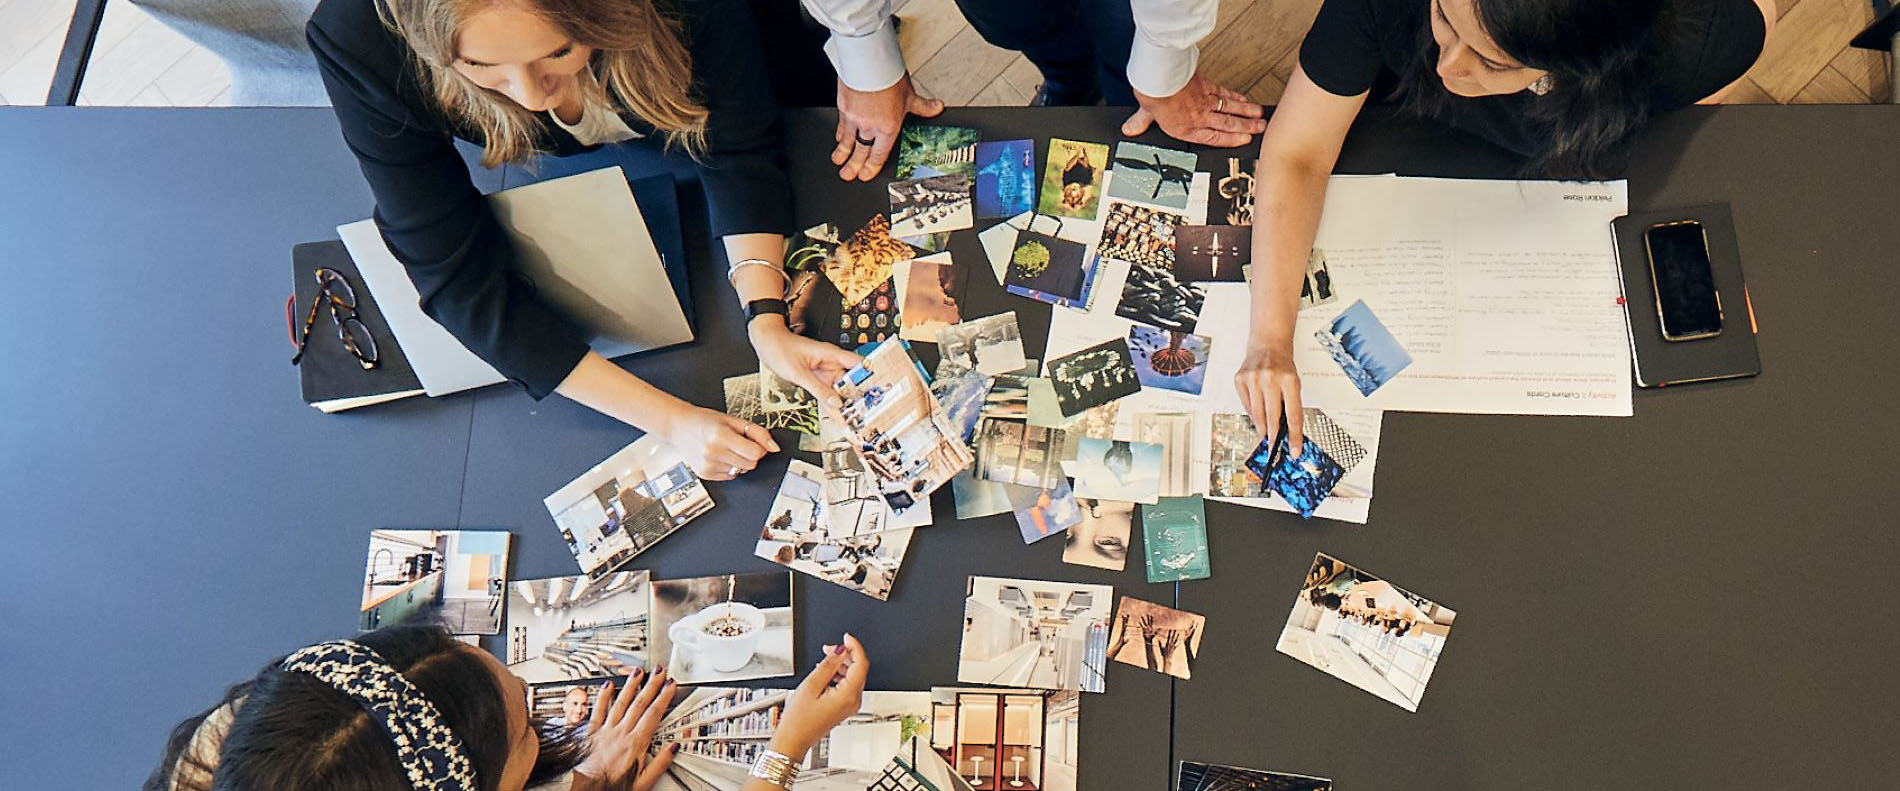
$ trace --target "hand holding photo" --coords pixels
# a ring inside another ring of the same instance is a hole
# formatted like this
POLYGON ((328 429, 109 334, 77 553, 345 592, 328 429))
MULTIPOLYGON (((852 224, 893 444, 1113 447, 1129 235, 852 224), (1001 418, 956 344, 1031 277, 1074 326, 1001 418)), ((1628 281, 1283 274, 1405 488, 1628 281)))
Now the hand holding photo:
POLYGON ((937 175, 905 181, 890 182, 887 186, 891 212, 891 236, 908 238, 971 228, 973 224, 969 177, 956 175, 937 175))
POLYGON ((506 572, 511 534, 505 531, 376 530, 371 532, 358 627, 363 632, 413 619, 439 621, 454 634, 498 634, 501 627, 501 599, 506 583, 506 572))
POLYGON ((922 373, 901 339, 890 339, 871 350, 860 365, 848 371, 832 386, 844 402, 841 412, 862 459, 881 483, 881 493, 894 511, 903 511, 922 501, 975 459, 961 438, 961 429, 950 421, 925 384, 922 373))
POLYGON ((1175 274, 1179 280, 1190 283, 1205 282, 1244 282, 1243 267, 1251 263, 1251 228, 1246 226, 1201 225, 1182 225, 1175 230, 1175 274))
POLYGON ((1124 141, 1117 145, 1113 162, 1113 176, 1109 192, 1110 197, 1162 205, 1179 210, 1187 208, 1191 185, 1198 159, 1192 153, 1124 141))
POLYGON ((1103 666, 1113 591, 1110 586, 973 576, 969 578, 957 680, 963 683, 1099 692, 1103 690, 1103 666))
POLYGON ((653 657, 669 669, 671 676, 682 684, 699 684, 793 675, 792 651, 793 615, 790 571, 724 575, 653 582, 653 657))
POLYGON ((1064 563, 1121 571, 1125 566, 1132 527, 1134 503, 1089 498, 1078 498, 1081 520, 1067 531, 1062 559, 1064 563))
POLYGON ((1138 378, 1126 338, 1118 337, 1098 345, 1049 361, 1049 376, 1055 389, 1059 406, 1064 417, 1074 417, 1089 409, 1139 392, 1141 385, 1138 378))
POLYGON ((1158 501, 1163 450, 1161 446, 1149 443, 1083 438, 1077 440, 1075 491, 1081 497, 1153 504, 1158 501))
POLYGON ((757 373, 724 379, 723 386, 726 413, 734 417, 756 423, 768 429, 790 429, 806 436, 816 436, 820 429, 819 411, 816 400, 812 399, 801 409, 768 412, 762 411, 762 375, 757 373))
POLYGON ((1202 392, 1213 340, 1206 336, 1173 331, 1164 331, 1143 325, 1132 325, 1128 341, 1137 377, 1142 386, 1170 390, 1198 395, 1202 392))
POLYGON ((558 681, 622 676, 649 665, 650 619, 651 605, 648 571, 614 573, 598 580, 584 576, 518 580, 508 586, 506 660, 509 670, 531 684, 558 681))
POLYGON ((1154 583, 1207 578, 1211 576, 1211 560, 1207 538, 1203 499, 1197 495, 1191 497, 1163 498, 1156 504, 1141 507, 1148 582, 1154 583))
POLYGON ((975 183, 974 192, 975 214, 977 218, 1007 218, 1033 209, 1036 177, 1033 139, 977 143, 975 151, 975 183))
POLYGON ((1025 544, 1030 544, 1065 531, 1081 521, 1080 511, 1067 479, 1058 479, 1055 487, 1046 489, 1011 486, 1009 492, 1011 505, 1025 544))
POLYGON ((568 548, 588 577, 598 578, 617 569, 715 505, 704 486, 677 452, 652 434, 625 447, 543 500, 568 548))
POLYGON ((1288 432, 1283 428, 1275 437, 1261 441, 1249 458, 1246 466, 1264 480, 1266 489, 1282 497, 1304 518, 1310 519, 1315 511, 1330 495, 1346 471, 1309 437, 1303 438, 1301 455, 1297 458, 1288 458, 1288 432))
MULTIPOLYGON (((676 748, 673 767, 659 775, 650 789, 630 781, 609 788, 626 791, 741 791, 760 782, 747 777, 747 768, 766 750, 771 735, 782 726, 795 689, 702 687, 677 691, 672 707, 663 714, 645 760, 676 748)), ((808 752, 792 759, 800 767, 799 791, 863 791, 867 789, 898 789, 924 791, 932 786, 898 785, 896 778, 925 778, 937 782, 953 776, 928 746, 932 732, 932 694, 927 691, 866 691, 861 695, 857 710, 845 716, 844 723, 827 731, 808 752), (919 771, 893 774, 893 767, 920 767, 919 771)), ((949 785, 934 785, 938 791, 958 791, 949 785)))
POLYGON ((1368 397, 1411 364, 1412 358, 1361 299, 1355 302, 1332 321, 1328 329, 1316 331, 1315 336, 1362 394, 1368 397))
POLYGON ((1191 664, 1198 655, 1205 628, 1205 616, 1123 596, 1119 600, 1116 614, 1111 626, 1108 655, 1114 661, 1167 674, 1182 679, 1191 678, 1191 664))
POLYGON ((1040 190, 1037 213, 1092 220, 1097 216, 1109 150, 1106 144, 1080 142, 1051 138, 1040 190))
POLYGON ((899 180, 914 179, 937 175, 956 175, 971 179, 975 174, 976 146, 981 137, 979 131, 973 128, 944 126, 907 126, 900 132, 894 175, 899 180))
POLYGON ((1005 313, 969 320, 938 330, 937 337, 940 360, 936 375, 940 378, 967 369, 974 369, 989 377, 1020 371, 1026 364, 1020 330, 1015 312, 1005 313))
POLYGON ((1374 694, 1414 713, 1436 665, 1456 612, 1389 583, 1322 553, 1317 555, 1276 646, 1278 651, 1374 694))

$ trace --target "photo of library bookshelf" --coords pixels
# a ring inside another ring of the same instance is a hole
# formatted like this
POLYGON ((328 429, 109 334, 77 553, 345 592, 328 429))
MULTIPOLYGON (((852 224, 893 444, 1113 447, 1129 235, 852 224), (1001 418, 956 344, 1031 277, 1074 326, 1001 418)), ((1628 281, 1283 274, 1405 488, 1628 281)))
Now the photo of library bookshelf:
POLYGON ((961 687, 932 689, 932 748, 975 790, 1008 789, 1012 791, 1074 791, 1077 787, 1077 753, 1079 741, 1079 692, 961 687))
POLYGON ((584 575, 517 581, 509 586, 506 660, 509 670, 531 684, 568 680, 621 676, 647 665, 650 636, 651 589, 647 570, 618 572, 596 581, 584 575))
MULTIPOLYGON (((679 701, 661 725, 655 739, 656 748, 671 742, 682 743, 674 764, 655 791, 736 791, 744 785, 749 767, 774 733, 789 690, 701 687, 679 701)), ((870 786, 903 749, 917 750, 918 738, 929 739, 932 703, 930 692, 865 692, 858 712, 837 726, 805 756, 797 784, 800 791, 860 791, 870 786)))

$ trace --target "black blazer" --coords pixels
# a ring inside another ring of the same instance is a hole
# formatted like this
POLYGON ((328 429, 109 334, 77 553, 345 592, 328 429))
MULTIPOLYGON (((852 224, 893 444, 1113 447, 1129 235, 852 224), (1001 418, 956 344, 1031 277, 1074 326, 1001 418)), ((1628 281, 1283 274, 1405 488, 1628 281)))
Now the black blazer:
MULTIPOLYGON (((357 158, 376 200, 375 220, 392 253, 403 263, 419 294, 423 310, 483 359, 539 400, 554 390, 587 352, 584 336, 570 319, 543 302, 509 265, 513 252, 453 143, 455 137, 480 144, 478 131, 447 119, 421 91, 408 45, 382 24, 373 0, 322 0, 305 31, 347 143, 357 158)), ((693 63, 695 96, 709 111, 706 153, 698 164, 715 236, 756 232, 785 233, 791 224, 790 185, 781 161, 782 143, 778 114, 752 13, 745 0, 660 0, 662 9, 680 19, 693 63)), ((591 149, 543 117, 540 148, 554 155, 570 155, 591 149)), ((663 138, 649 123, 623 112, 627 126, 646 137, 627 144, 660 146, 663 138)))

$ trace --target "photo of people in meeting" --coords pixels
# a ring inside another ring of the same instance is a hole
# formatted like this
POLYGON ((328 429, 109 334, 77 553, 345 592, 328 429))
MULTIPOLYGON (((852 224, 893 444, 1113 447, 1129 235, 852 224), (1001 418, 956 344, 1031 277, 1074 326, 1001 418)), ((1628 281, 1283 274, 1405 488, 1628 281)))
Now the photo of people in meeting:
POLYGON ((959 682, 1098 692, 1103 690, 1108 633, 1113 597, 1111 586, 971 576, 968 586, 958 677, 959 682))
POLYGON ((624 676, 632 670, 647 667, 651 594, 647 570, 619 572, 598 580, 583 575, 519 581, 509 585, 507 663, 510 671, 531 684, 557 681, 624 676))
POLYGON ((975 791, 1006 789, 1010 791, 1077 791, 1079 731, 1079 694, 1074 691, 956 687, 941 687, 932 689, 932 748, 975 791))
POLYGON ((1454 611, 1396 586, 1322 553, 1316 557, 1276 647, 1280 651, 1410 711, 1416 711, 1455 617, 1454 611))
POLYGON ((510 533, 498 531, 375 530, 371 532, 358 627, 364 632, 418 617, 439 620, 455 634, 476 635, 497 634, 500 630, 510 533))

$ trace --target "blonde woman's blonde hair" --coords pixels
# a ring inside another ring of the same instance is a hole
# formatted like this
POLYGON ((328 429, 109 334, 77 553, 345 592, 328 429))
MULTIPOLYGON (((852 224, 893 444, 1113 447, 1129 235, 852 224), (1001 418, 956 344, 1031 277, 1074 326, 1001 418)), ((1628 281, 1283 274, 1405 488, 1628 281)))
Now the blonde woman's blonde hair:
POLYGON ((465 19, 499 2, 515 2, 536 13, 580 45, 594 49, 592 67, 599 80, 580 80, 588 106, 624 107, 662 132, 668 149, 679 147, 695 157, 704 152, 708 111, 692 97, 691 57, 682 38, 681 22, 662 13, 652 0, 376 0, 383 22, 410 45, 424 87, 444 113, 481 131, 484 143, 483 165, 489 167, 523 161, 536 152, 536 132, 543 127, 536 115, 500 93, 480 87, 454 69, 458 31, 465 19))

